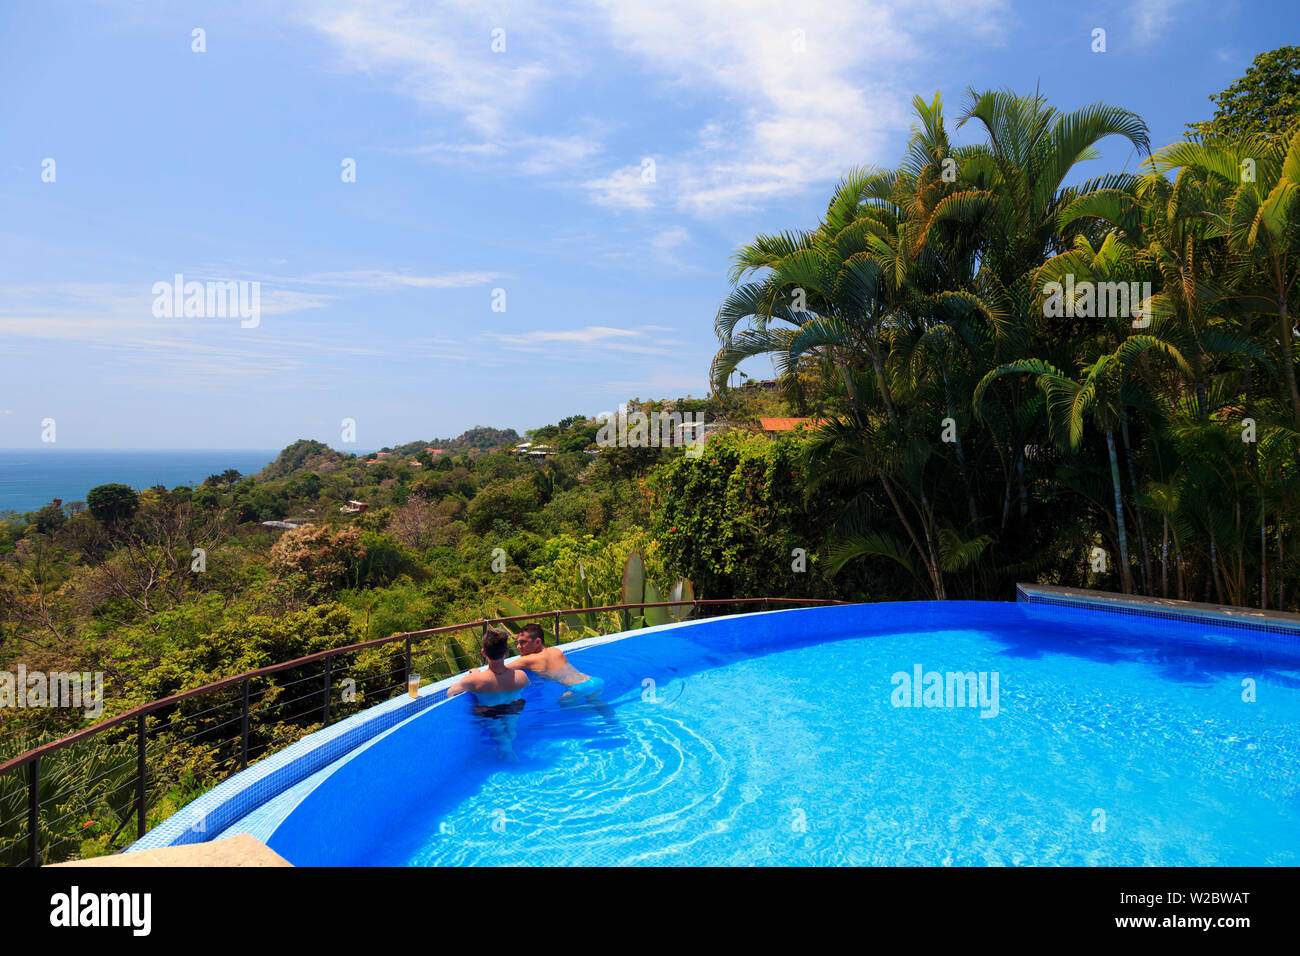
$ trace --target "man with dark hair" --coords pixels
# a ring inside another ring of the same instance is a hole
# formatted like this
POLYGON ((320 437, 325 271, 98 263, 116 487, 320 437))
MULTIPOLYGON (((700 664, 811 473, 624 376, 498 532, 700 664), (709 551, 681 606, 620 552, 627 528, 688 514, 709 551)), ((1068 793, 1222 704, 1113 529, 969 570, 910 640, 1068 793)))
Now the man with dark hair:
POLYGON ((516 643, 520 656, 506 667, 522 671, 531 671, 548 680, 554 681, 567 688, 560 698, 560 703, 566 705, 585 703, 592 705, 607 719, 613 719, 613 711, 600 696, 604 686, 603 679, 587 675, 577 670, 558 647, 547 647, 544 642, 542 627, 535 623, 530 623, 523 627, 516 636, 516 643))
POLYGON ((467 692, 475 695, 474 715, 488 719, 485 726, 499 748, 502 759, 513 761, 518 760, 511 742, 515 739, 518 716, 523 708, 522 690, 530 684, 527 675, 506 666, 504 661, 508 648, 509 633, 503 629, 494 627, 486 630, 482 639, 481 652, 487 666, 483 669, 470 671, 458 682, 447 689, 448 698, 467 692))

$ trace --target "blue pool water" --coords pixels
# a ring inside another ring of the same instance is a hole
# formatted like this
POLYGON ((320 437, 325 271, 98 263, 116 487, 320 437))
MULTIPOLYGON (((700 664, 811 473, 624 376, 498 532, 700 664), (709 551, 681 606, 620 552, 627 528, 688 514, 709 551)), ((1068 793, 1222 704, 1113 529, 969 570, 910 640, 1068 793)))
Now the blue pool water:
POLYGON ((423 865, 850 864, 875 865, 1300 865, 1300 666, 1295 638, 1042 605, 950 603, 861 606, 780 612, 704 622, 571 649, 574 666, 605 678, 613 719, 586 708, 560 708, 556 685, 533 683, 518 725, 518 764, 501 763, 461 698, 427 709, 322 775, 269 837, 269 845, 295 864, 423 865), (911 674, 920 671, 985 673, 985 706, 904 706, 895 674, 911 674), (1254 702, 1243 700, 1243 680, 1253 681, 1254 702))

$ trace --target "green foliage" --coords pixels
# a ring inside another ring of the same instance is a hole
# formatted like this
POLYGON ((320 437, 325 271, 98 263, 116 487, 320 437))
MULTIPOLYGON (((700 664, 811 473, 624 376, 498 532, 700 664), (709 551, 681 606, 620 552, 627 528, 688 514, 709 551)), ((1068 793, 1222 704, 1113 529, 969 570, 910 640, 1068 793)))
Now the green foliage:
POLYGON ((815 595, 825 592, 826 584, 817 571, 818 547, 834 513, 828 513, 827 500, 808 501, 799 445, 795 439, 772 440, 747 432, 732 432, 710 439, 700 459, 678 458, 661 467, 651 479, 659 505, 653 526, 666 563, 693 582, 705 597, 815 595), (792 570, 795 548, 805 549, 809 569, 801 574, 792 570))
MULTIPOLYGON (((125 828, 128 837, 135 838, 132 809, 135 790, 130 784, 135 772, 134 746, 119 735, 117 741, 102 739, 66 747, 40 759, 41 797, 38 806, 39 843, 44 861, 77 856, 87 857, 104 854, 111 839, 125 828)), ((15 866, 25 863, 28 857, 28 770, 0 775, 0 865, 15 866)), ((29 749, 26 740, 15 740, 14 754, 29 749)))
POLYGON ((422 576, 422 570, 417 554, 385 535, 367 531, 362 534, 357 555, 352 561, 349 576, 352 587, 371 588, 383 587, 394 582, 404 574, 422 576))
POLYGON ((52 503, 44 506, 36 513, 34 523, 36 530, 42 534, 53 535, 66 523, 66 515, 60 506, 52 503))
POLYGON ((323 443, 315 440, 299 439, 282 450, 275 460, 266 466, 260 474, 260 478, 265 481, 290 477, 303 470, 309 470, 319 472, 334 470, 349 457, 333 450, 323 443))
POLYGON ((361 633, 347 607, 338 603, 329 603, 278 616, 255 616, 227 621, 192 644, 168 648, 155 660, 138 657, 120 661, 118 666, 129 679, 132 690, 122 701, 132 705, 163 697, 231 675, 308 655, 318 651, 361 641, 361 633))
POLYGON ((1211 121, 1187 124, 1188 135, 1196 134, 1204 138, 1215 137, 1238 139, 1257 136, 1286 138, 1300 118, 1300 47, 1286 46, 1258 54, 1245 74, 1223 91, 1209 98, 1217 105, 1211 121))
POLYGON ((128 486, 118 483, 109 483, 92 488, 87 494, 86 503, 92 515, 106 527, 130 520, 139 507, 139 498, 136 492, 128 486))
POLYGON ((484 486, 472 500, 467 511, 466 519, 470 529, 478 533, 488 532, 496 522, 500 522, 508 526, 525 526, 540 504, 540 496, 534 475, 528 474, 509 479, 497 479, 484 486))
POLYGON ((643 603, 646 599, 646 579, 644 563, 639 553, 633 551, 626 561, 623 575, 621 593, 622 603, 626 604, 643 603))

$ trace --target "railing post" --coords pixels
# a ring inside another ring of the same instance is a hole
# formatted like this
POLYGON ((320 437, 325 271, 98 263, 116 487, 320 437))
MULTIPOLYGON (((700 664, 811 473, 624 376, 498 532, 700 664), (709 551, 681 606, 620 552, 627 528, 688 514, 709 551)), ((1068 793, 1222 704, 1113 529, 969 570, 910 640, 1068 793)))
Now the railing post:
POLYGON ((332 657, 325 657, 324 686, 323 723, 327 726, 329 722, 330 710, 331 668, 332 657))
POLYGON ((146 714, 141 713, 137 718, 137 839, 144 837, 146 825, 146 768, 145 764, 146 714))
POLYGON ((242 683, 241 743, 241 770, 247 768, 249 743, 249 699, 250 683, 249 679, 245 679, 242 683))
POLYGON ((40 863, 39 846, 39 770, 40 758, 38 757, 31 762, 28 786, 29 859, 33 867, 39 867, 40 863))
POLYGON ((409 685, 412 668, 412 640, 409 632, 405 639, 405 682, 409 685))
POLYGON ((560 615, 558 611, 556 611, 554 617, 554 625, 555 645, 560 645, 560 615))

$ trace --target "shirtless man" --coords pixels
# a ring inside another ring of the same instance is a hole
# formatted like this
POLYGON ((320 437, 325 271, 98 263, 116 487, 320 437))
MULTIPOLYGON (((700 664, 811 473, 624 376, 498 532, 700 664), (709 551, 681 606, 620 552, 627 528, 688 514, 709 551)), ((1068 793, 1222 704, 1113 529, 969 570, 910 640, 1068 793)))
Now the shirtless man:
POLYGON ((612 716, 612 711, 600 697, 605 684, 602 679, 584 674, 573 667, 559 647, 545 647, 541 625, 530 623, 523 627, 516 636, 516 643, 520 656, 506 666, 511 669, 531 671, 541 677, 558 683, 567 688, 560 698, 560 703, 567 705, 585 702, 594 706, 607 717, 612 716))
POLYGON ((530 684, 527 674, 506 666, 504 661, 508 648, 509 632, 500 628, 487 628, 482 640, 481 652, 486 662, 486 668, 469 672, 458 682, 447 689, 448 698, 467 692, 473 694, 475 700, 474 715, 488 719, 487 730, 499 747, 503 760, 517 760, 511 741, 515 739, 518 716, 523 708, 522 690, 530 684))

